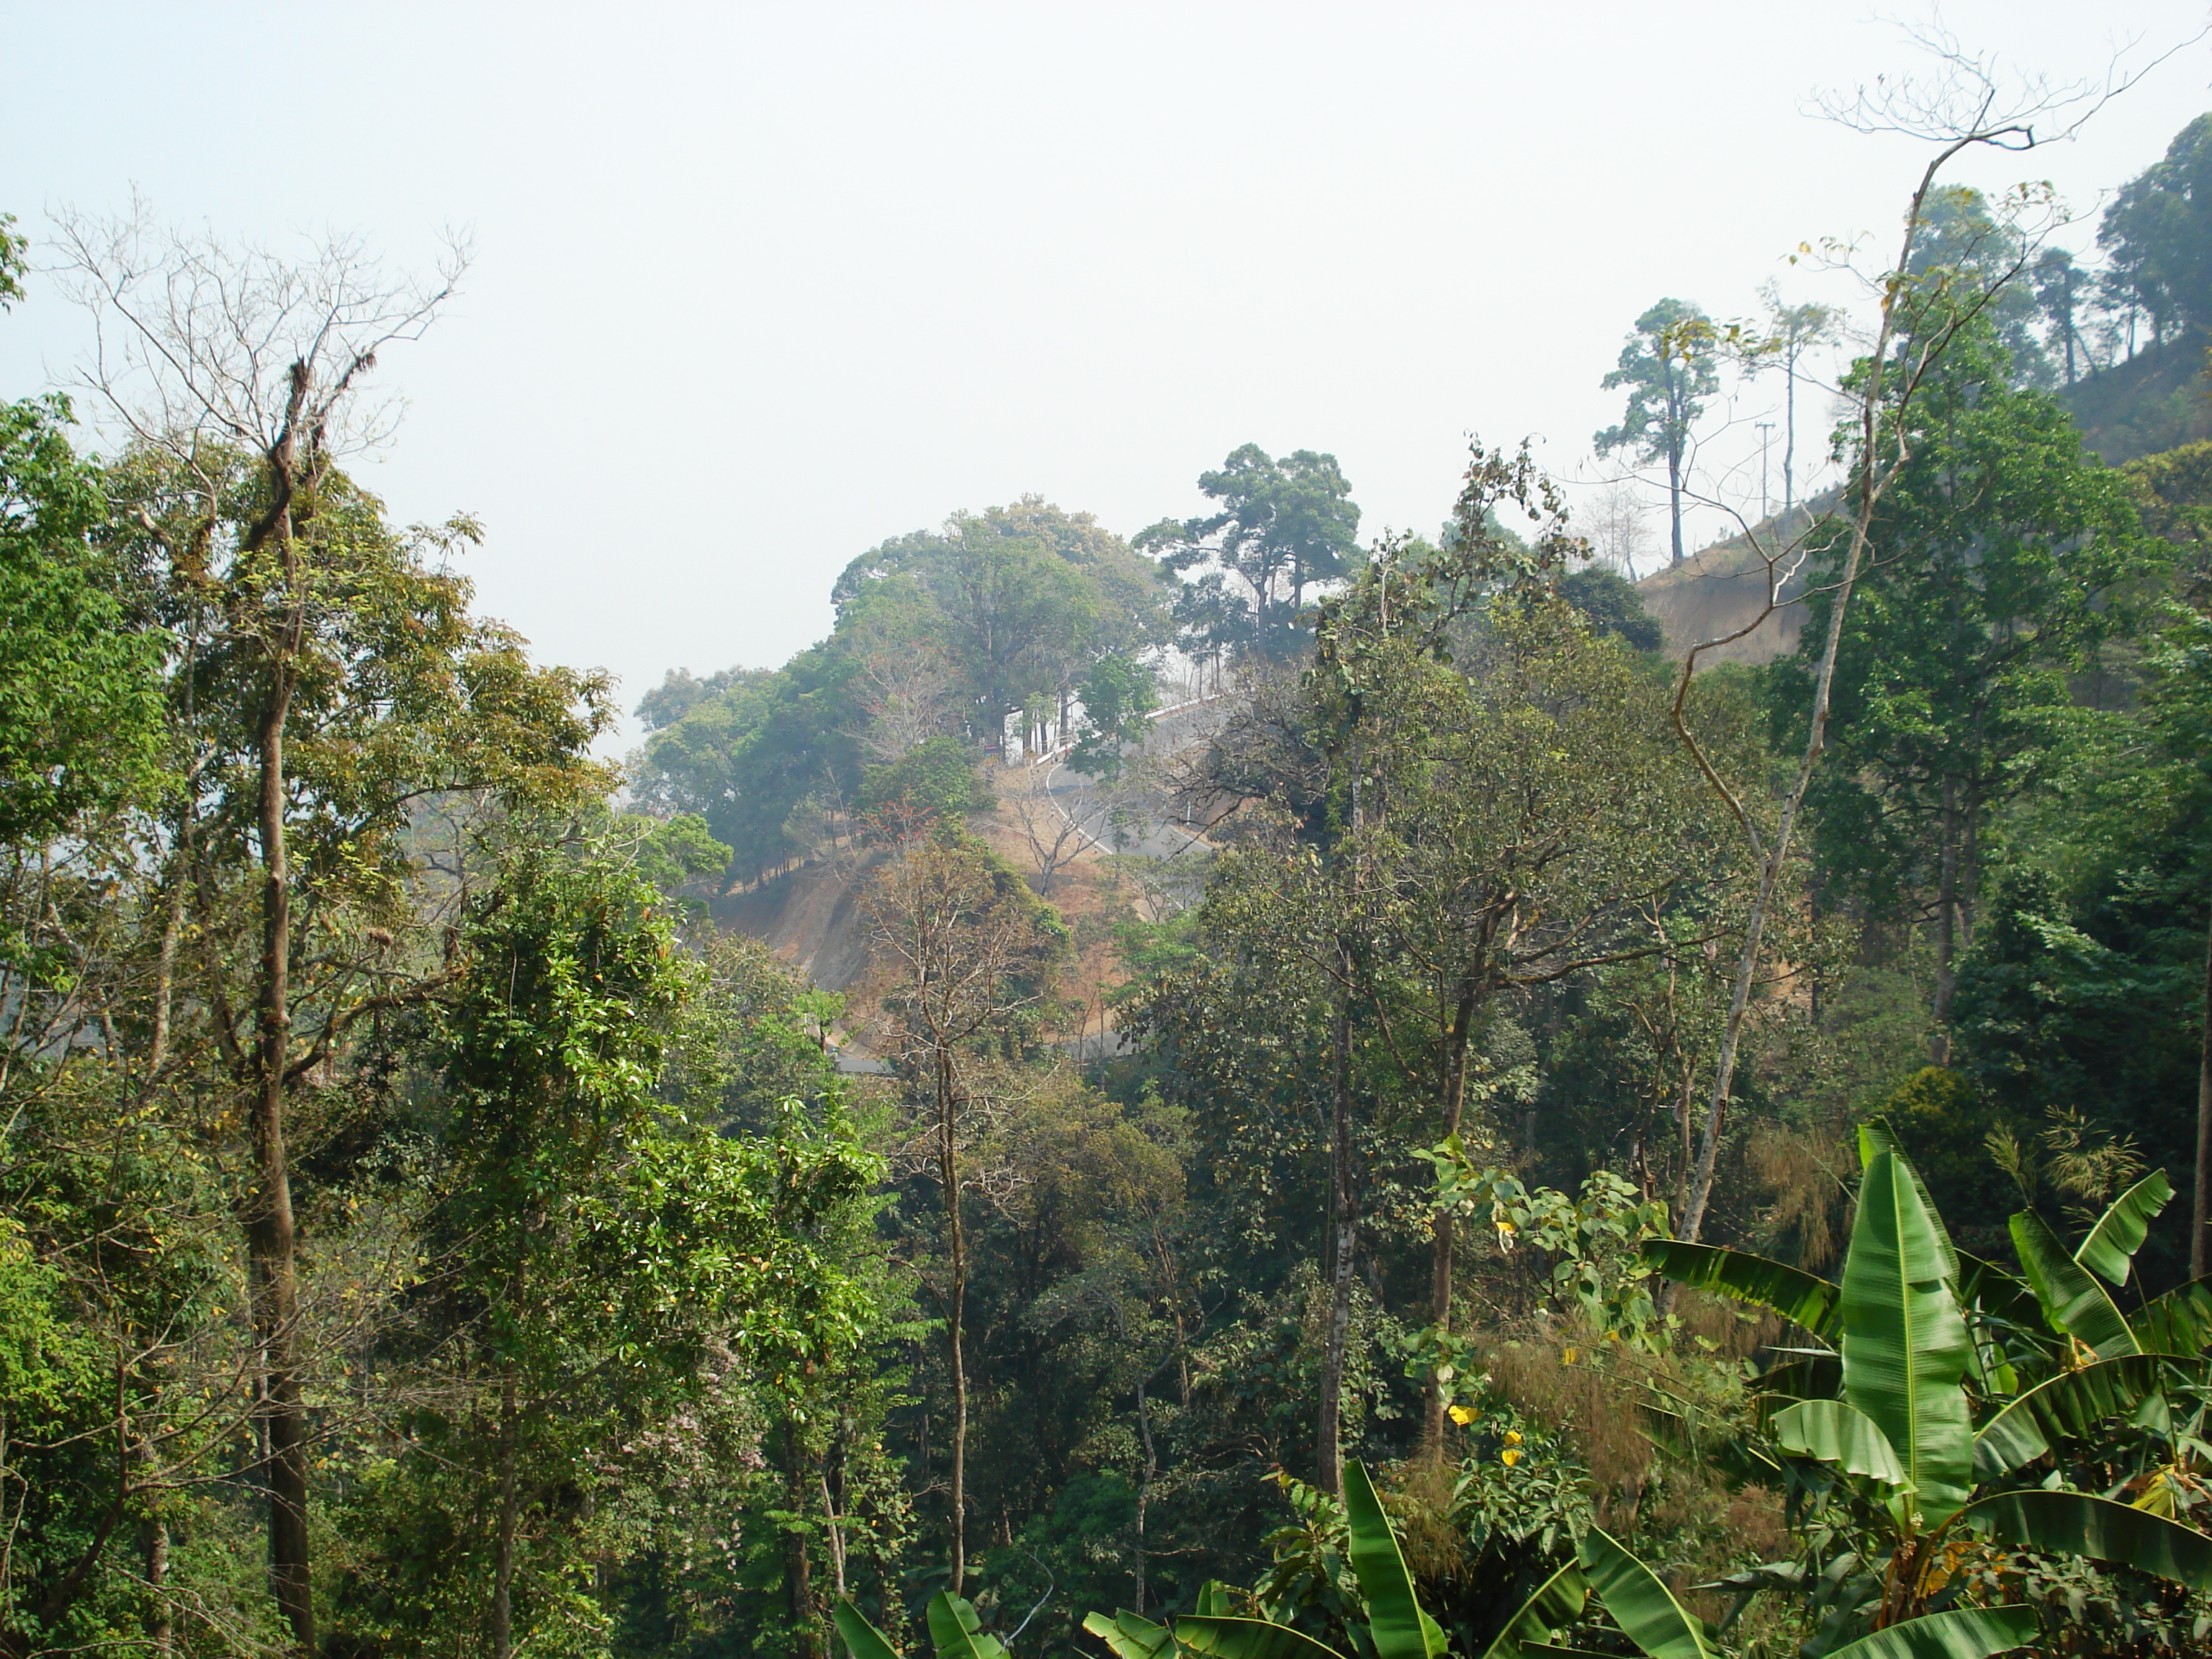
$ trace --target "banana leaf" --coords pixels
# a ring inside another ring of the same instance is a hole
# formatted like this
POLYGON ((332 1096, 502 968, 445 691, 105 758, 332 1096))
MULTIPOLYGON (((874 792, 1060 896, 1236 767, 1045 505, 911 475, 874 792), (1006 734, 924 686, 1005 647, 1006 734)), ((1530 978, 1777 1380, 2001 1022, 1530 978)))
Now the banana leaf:
POLYGON ((1765 1308, 1827 1340, 1832 1340, 1838 1286, 1798 1268, 1765 1257, 1714 1246, 1675 1240, 1648 1240, 1640 1248, 1644 1263, 1670 1280, 1688 1287, 1765 1308))
POLYGON ((1591 1588, 1609 1616, 1650 1659, 1719 1659, 1719 1649, 1705 1621, 1682 1606, 1665 1583, 1650 1568, 1601 1528, 1591 1527, 1579 1542, 1580 1564, 1591 1588))
POLYGON ((1448 1645, 1443 1631, 1419 1605, 1415 1589, 1393 1530, 1364 1466, 1353 1460, 1345 1465, 1343 1483, 1351 1562, 1368 1609, 1370 1634, 1376 1659, 1436 1659, 1448 1645))
POLYGON ((2075 1261, 2116 1286, 2124 1285, 2130 1272, 2132 1257, 2146 1237, 2148 1224, 2175 1196, 2162 1169, 2135 1183, 2110 1206, 2074 1255, 2075 1261))
POLYGON ((2212 1275, 2182 1285, 2152 1301, 2136 1316, 2130 1325, 2142 1348, 2146 1352, 2188 1356, 2202 1354, 2212 1343, 2212 1275))
POLYGON ((1937 1526, 1965 1504, 1972 1486, 1972 1434, 1961 1382, 1971 1353, 1968 1331, 1951 1291, 1938 1230, 1902 1161, 1893 1152, 1878 1152, 1867 1167, 1842 1279, 1844 1400, 1870 1419, 1897 1455, 1909 1496, 1898 1500, 1920 1514, 1923 1527, 1937 1526))
POLYGON ((1224 1659, 1344 1659, 1336 1650, 1291 1627, 1259 1620, 1237 1617, 1194 1615, 1176 1619, 1174 1632, 1176 1640, 1190 1650, 1224 1659))
POLYGON ((927 1611, 928 1626, 939 1659, 1007 1659, 1006 1650, 996 1638, 981 1632, 980 1620, 969 1601, 941 1590, 931 1597, 927 1611))
POLYGON ((1930 1614, 1894 1625, 1830 1652, 1826 1659, 1980 1659, 2032 1644, 2039 1633, 2039 1622, 2033 1608, 2021 1606, 1995 1608, 1961 1608, 1930 1614))
POLYGON ((2033 1211, 2021 1211, 2010 1218, 2010 1232, 2029 1284, 2037 1295, 2053 1328, 2077 1339, 2106 1359, 2142 1351, 2132 1332, 2102 1285, 2069 1255, 2051 1229, 2033 1211))
POLYGON ((1873 1420, 1844 1401, 1829 1400, 1802 1401, 1775 1416, 1771 1424, 1778 1441, 1786 1449, 1895 1486, 1905 1484, 1906 1473, 1894 1449, 1873 1420))
POLYGON ((2090 1494, 2065 1491, 2023 1490, 2002 1492, 1981 1499, 1961 1512, 1960 1520, 1984 1528, 2001 1540, 2047 1554, 2082 1556, 2133 1568, 2179 1583, 2200 1592, 2212 1589, 2212 1536, 2134 1507, 2090 1494))
POLYGON ((2126 1354, 2055 1376, 2014 1399, 1982 1425, 1975 1441, 1974 1471, 1978 1480, 1990 1480, 2046 1454, 2056 1440, 2086 1437, 2100 1423, 2132 1412, 2159 1387, 2165 1359, 2159 1355, 2126 1354))
POLYGON ((1932 1229, 1944 1266, 1944 1279, 1955 1285, 1960 1275, 1961 1262, 1921 1176, 1887 1122, 1878 1119, 1860 1126, 1858 1138, 1863 1170, 1869 1170, 1875 1158, 1885 1152, 1895 1158, 1916 1194, 1932 1229))
POLYGON ((1482 1659, 1520 1659, 1520 1656, 1553 1650, 1549 1638, 1580 1618, 1587 1601, 1588 1588, 1577 1562, 1570 1562, 1560 1567, 1532 1594, 1483 1653, 1482 1659))
POLYGON ((1101 1640, 1117 1659, 1173 1659, 1179 1648, 1170 1630, 1127 1611, 1120 1609, 1112 1618, 1096 1611, 1085 1614, 1082 1628, 1101 1640))
POLYGON ((899 1659, 899 1656, 882 1634, 858 1610, 849 1600, 840 1599, 833 1608, 833 1620, 852 1659, 899 1659))

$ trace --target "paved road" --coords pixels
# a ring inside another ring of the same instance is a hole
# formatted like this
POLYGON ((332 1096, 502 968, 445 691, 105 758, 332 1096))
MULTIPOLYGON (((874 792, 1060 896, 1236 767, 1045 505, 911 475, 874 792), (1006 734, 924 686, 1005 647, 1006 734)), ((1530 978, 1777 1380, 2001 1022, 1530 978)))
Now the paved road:
MULTIPOLYGON (((1115 792, 1109 799, 1097 780, 1060 760, 1046 759, 1037 763, 1049 767, 1045 785, 1057 809, 1093 842, 1106 850, 1161 857, 1176 856, 1198 845, 1200 838, 1183 826, 1159 798, 1139 792, 1115 792)), ((1220 696, 1166 710, 1155 716, 1143 752, 1154 756, 1170 755, 1204 740, 1223 726, 1236 706, 1233 696, 1220 696)))

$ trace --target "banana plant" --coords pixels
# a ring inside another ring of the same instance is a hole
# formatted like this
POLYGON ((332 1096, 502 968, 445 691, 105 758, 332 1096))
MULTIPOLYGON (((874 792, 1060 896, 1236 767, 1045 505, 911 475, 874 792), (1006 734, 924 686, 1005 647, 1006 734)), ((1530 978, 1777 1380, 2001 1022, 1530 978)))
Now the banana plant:
MULTIPOLYGON (((1838 1283, 1754 1256, 1662 1241, 1646 1247, 1646 1260, 1667 1278, 1780 1313, 1832 1352, 1811 1351, 1765 1377, 1767 1435, 1794 1467, 1818 1472, 1817 1490, 1864 1500, 1863 1601, 1824 1627, 1837 1641, 1857 1626, 1875 1628, 1859 1641, 1808 1650, 1832 1654, 1988 1654, 2026 1640, 2027 1608, 1928 1610, 1945 1583, 1947 1552, 1966 1534, 2040 1553, 2131 1567, 2201 1590, 2212 1589, 2212 1537, 2139 1505, 2063 1486, 2057 1474, 2031 1487, 2022 1472, 2068 1443, 2108 1437, 2117 1422, 2163 1432, 2165 1394, 2175 1381, 2203 1379, 2212 1328, 2212 1284, 2198 1280, 2126 1318, 2110 1293, 2125 1284, 2150 1222, 2173 1195, 2162 1173, 2148 1176, 2120 1195, 2074 1251, 2033 1211, 2014 1217, 2011 1231, 2024 1273, 2018 1279, 1955 1249, 1908 1158, 1882 1126, 1862 1131, 1863 1182, 1849 1249, 1838 1283)), ((1806 1569, 1778 1563, 1729 1583, 1745 1594, 1761 1587, 1813 1588, 1806 1569)))
MULTIPOLYGON (((966 1600, 940 1590, 933 1596, 927 1607, 927 1620, 938 1659, 1009 1659, 1007 1650, 997 1638, 982 1631, 973 1606, 966 1600)), ((834 1608, 833 1620, 852 1659, 901 1659, 886 1638, 848 1600, 842 1600, 834 1608)))

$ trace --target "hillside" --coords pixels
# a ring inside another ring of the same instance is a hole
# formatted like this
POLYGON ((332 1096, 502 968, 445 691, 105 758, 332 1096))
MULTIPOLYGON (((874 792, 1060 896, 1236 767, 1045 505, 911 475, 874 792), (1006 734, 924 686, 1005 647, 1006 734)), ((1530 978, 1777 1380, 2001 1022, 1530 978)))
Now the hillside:
MULTIPOLYGON (((1730 634, 1751 623, 1766 602, 1766 572, 1747 538, 1739 535, 1714 544, 1637 584, 1646 609, 1662 623, 1666 653, 1679 659, 1694 643, 1730 634)), ((1704 653, 1701 663, 1736 662, 1754 665, 1775 659, 1795 647, 1804 611, 1795 601, 1802 586, 1801 580, 1785 584, 1784 605, 1742 638, 1704 653)), ((1779 541, 1778 521, 1771 520, 1757 527, 1761 542, 1779 541)), ((1796 519, 1799 527, 1810 520, 1807 509, 1800 509, 1796 519)))
POLYGON ((2212 438, 2212 386, 2208 385, 2205 337, 2192 331, 2163 345, 2148 348, 2124 362, 2087 376, 2059 393, 2060 400, 2082 430, 2088 447, 2111 465, 2212 438))

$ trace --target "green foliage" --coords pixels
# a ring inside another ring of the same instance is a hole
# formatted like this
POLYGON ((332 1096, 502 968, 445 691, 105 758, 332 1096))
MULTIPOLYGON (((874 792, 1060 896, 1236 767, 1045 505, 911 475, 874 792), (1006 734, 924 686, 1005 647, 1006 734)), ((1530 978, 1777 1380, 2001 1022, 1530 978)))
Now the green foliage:
POLYGON ((1158 704, 1157 674, 1150 665, 1121 655, 1108 655, 1094 664, 1079 684, 1079 693, 1084 709, 1087 730, 1070 754, 1070 764, 1086 774, 1110 781, 1121 774, 1122 746, 1143 743, 1148 718, 1158 704))
POLYGON ((151 799, 161 784, 164 753, 159 674, 166 638, 125 599, 124 564, 101 550, 110 514, 99 471, 74 456, 66 435, 70 410, 63 398, 52 397, 0 405, 0 613, 7 621, 0 634, 0 840, 12 842, 56 833, 81 814, 151 799))
POLYGON ((1194 581, 1177 584, 1174 611, 1184 650, 1198 657, 1215 656, 1231 645, 1249 647, 1265 657, 1286 660, 1300 647, 1307 591, 1346 575, 1354 558, 1359 513, 1335 456, 1303 449, 1273 459, 1255 444, 1232 451, 1220 468, 1200 474, 1199 489, 1221 504, 1216 512, 1182 521, 1164 520, 1139 534, 1133 545, 1160 558, 1162 570, 1177 578, 1200 570, 1194 581))
POLYGON ((962 824, 969 814, 989 811, 994 803, 971 755, 955 738, 939 734, 890 763, 865 768, 855 809, 881 827, 880 833, 891 836, 916 833, 937 823, 962 824))
POLYGON ((1663 631, 1657 619, 1648 611, 1636 586, 1616 573, 1594 565, 1563 574, 1558 591, 1595 635, 1616 636, 1634 650, 1647 653, 1658 652, 1663 642, 1663 631))
POLYGON ((2212 323, 2212 113, 2192 119, 2172 141, 2163 159, 2124 185, 2103 215, 2096 239, 2112 264, 2114 283, 2126 299, 2148 314, 2158 336, 2175 328, 2203 331, 2212 323))

